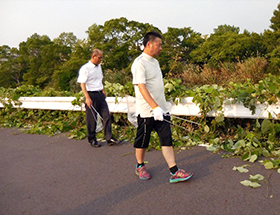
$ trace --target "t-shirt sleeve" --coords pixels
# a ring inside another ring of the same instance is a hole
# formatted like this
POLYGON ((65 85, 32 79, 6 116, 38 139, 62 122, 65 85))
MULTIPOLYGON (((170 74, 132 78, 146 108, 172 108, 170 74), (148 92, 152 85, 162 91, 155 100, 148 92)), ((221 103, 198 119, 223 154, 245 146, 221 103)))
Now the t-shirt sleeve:
POLYGON ((133 78, 133 83, 134 85, 143 83, 146 84, 146 70, 144 66, 143 66, 141 62, 138 61, 137 63, 136 61, 132 68, 133 78))
POLYGON ((86 83, 87 79, 87 73, 85 68, 83 66, 79 71, 79 73, 77 81, 79 83, 86 83))

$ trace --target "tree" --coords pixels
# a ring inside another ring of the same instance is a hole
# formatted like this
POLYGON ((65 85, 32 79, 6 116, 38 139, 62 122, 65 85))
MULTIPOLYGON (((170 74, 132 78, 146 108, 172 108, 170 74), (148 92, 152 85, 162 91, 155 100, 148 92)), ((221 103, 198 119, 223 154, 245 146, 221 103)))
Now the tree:
POLYGON ((104 26, 95 24, 89 27, 88 32, 88 42, 91 48, 98 48, 103 51, 104 59, 103 61, 105 69, 115 69, 119 70, 128 67, 131 62, 140 51, 142 39, 147 32, 153 30, 160 32, 159 29, 149 24, 145 24, 133 21, 129 21, 124 17, 117 19, 113 19, 105 22, 104 26))
POLYGON ((280 51, 279 53, 280 47, 280 31, 275 31, 267 30, 261 35, 263 39, 263 45, 267 48, 266 57, 269 63, 267 70, 270 73, 279 74, 280 60, 280 51))
POLYGON ((32 36, 28 38, 26 42, 24 42, 20 43, 19 47, 19 51, 20 55, 25 63, 25 65, 23 77, 23 82, 26 84, 37 86, 37 85, 43 88, 45 86, 46 82, 41 81, 47 76, 39 70, 44 60, 42 56, 43 47, 52 43, 49 37, 45 36, 41 36, 37 34, 33 34, 32 36))
POLYGON ((33 85, 42 88, 53 85, 53 81, 52 77, 55 71, 60 69, 61 66, 70 59, 71 54, 72 50, 71 47, 75 46, 76 41, 76 37, 71 33, 62 33, 58 38, 54 39, 54 42, 50 40, 50 38, 44 35, 42 36, 35 34, 28 38, 26 42, 21 42, 19 52, 21 57, 25 63, 25 71, 23 76, 23 80, 25 84, 33 85))
POLYGON ((280 30, 280 4, 278 4, 277 9, 274 11, 273 16, 270 20, 271 22, 270 28, 274 30, 275 31, 280 30))
MULTIPOLYGON (((145 34, 150 31, 157 31, 161 33, 160 29, 148 23, 142 23, 134 21, 130 21, 123 17, 122 18, 114 19, 107 21, 102 25, 94 24, 87 29, 88 39, 79 41, 73 33, 62 33, 52 41, 45 35, 42 36, 35 33, 24 42, 19 44, 19 49, 11 48, 8 46, 0 46, 0 86, 9 87, 15 87, 23 84, 27 84, 37 86, 41 88, 52 87, 58 90, 75 90, 77 86, 76 80, 78 73, 80 67, 89 60, 92 49, 97 48, 103 50, 103 63, 104 81, 108 80, 111 82, 118 82, 124 85, 130 80, 131 76, 130 68, 133 61, 141 52, 143 48, 142 41, 145 34)), ((238 27, 227 25, 221 25, 214 29, 214 33, 206 37, 202 37, 200 33, 196 33, 190 28, 173 28, 169 27, 167 32, 163 34, 163 49, 161 54, 156 58, 159 60, 163 74, 173 75, 180 74, 184 69, 187 64, 194 64, 202 66, 206 64, 214 68, 218 68, 221 62, 235 62, 257 56, 266 57, 269 63, 268 71, 274 73, 279 73, 278 69, 280 65, 280 33, 279 29, 280 17, 280 3, 278 9, 274 11, 274 15, 271 19, 273 31, 267 29, 263 34, 251 33, 245 30, 242 34, 238 27)))
POLYGON ((234 33, 239 34, 240 30, 240 28, 238 27, 227 25, 221 25, 219 26, 217 27, 219 28, 214 29, 214 34, 217 35, 223 35, 229 32, 230 32, 234 33))
POLYGON ((59 45, 61 46, 68 47, 72 49, 75 45, 77 42, 77 37, 71 32, 68 33, 64 32, 60 34, 59 37, 55 38, 53 41, 54 43, 59 45))
POLYGON ((74 45, 73 46, 72 51, 70 55, 68 60, 64 63, 57 69, 55 70, 52 76, 52 85, 56 90, 71 91, 77 91, 77 87, 80 90, 79 86, 77 86, 77 79, 79 68, 85 63, 89 60, 91 52, 86 42, 84 41, 78 40, 76 44, 74 45))
POLYGON ((262 55, 266 54, 266 48, 263 44, 262 37, 255 33, 250 34, 246 29, 243 34, 239 34, 239 28, 232 26, 223 25, 214 30, 214 33, 209 36, 203 44, 191 53, 192 59, 194 63, 202 65, 208 63, 212 67, 217 67, 222 62, 236 62, 253 56, 262 55))
POLYGON ((203 41, 201 34, 195 32, 189 28, 171 28, 169 27, 167 32, 163 36, 163 49, 161 55, 159 56, 159 60, 161 64, 163 73, 165 74, 171 70, 173 70, 172 72, 181 73, 179 66, 182 70, 182 64, 189 62, 190 58, 190 53, 198 47, 203 41))
POLYGON ((21 84, 22 76, 22 62, 19 56, 19 54, 18 49, 14 48, 11 49, 9 46, 1 46, 0 49, 0 86, 8 88, 9 87, 16 87, 20 85, 21 84))

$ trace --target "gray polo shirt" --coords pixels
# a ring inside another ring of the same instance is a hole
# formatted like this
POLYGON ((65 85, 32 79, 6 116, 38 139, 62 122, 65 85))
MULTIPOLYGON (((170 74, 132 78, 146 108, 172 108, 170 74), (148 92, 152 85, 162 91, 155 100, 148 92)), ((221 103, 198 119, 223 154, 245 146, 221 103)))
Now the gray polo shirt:
POLYGON ((164 86, 162 77, 162 73, 158 61, 154 58, 144 53, 143 53, 134 60, 131 70, 133 77, 133 82, 135 90, 136 98, 136 115, 140 114, 140 116, 144 118, 153 116, 152 109, 150 105, 146 102, 139 90, 137 84, 141 84, 141 83, 145 84, 147 89, 152 97, 159 106, 166 112, 168 112, 168 106, 165 98, 164 91, 164 86))

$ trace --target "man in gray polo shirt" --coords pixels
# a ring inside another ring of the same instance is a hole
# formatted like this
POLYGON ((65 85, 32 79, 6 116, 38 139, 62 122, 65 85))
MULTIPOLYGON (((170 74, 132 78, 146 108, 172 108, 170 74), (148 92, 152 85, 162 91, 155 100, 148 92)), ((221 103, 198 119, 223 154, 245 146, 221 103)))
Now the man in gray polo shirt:
POLYGON ((192 177, 193 173, 187 173, 182 169, 178 169, 175 159, 172 141, 172 136, 170 124, 164 120, 170 121, 170 116, 166 115, 168 108, 164 93, 164 86, 162 78, 162 73, 158 61, 154 58, 159 55, 162 49, 162 36, 156 32, 150 32, 145 35, 143 42, 144 48, 143 53, 133 61, 132 69, 133 81, 136 97, 136 112, 138 116, 137 120, 138 126, 134 146, 137 163, 135 173, 143 180, 147 180, 151 178, 150 174, 147 171, 144 162, 145 151, 149 144, 150 136, 153 129, 159 134, 163 155, 169 167, 171 176, 170 179, 170 183, 185 181, 192 177))

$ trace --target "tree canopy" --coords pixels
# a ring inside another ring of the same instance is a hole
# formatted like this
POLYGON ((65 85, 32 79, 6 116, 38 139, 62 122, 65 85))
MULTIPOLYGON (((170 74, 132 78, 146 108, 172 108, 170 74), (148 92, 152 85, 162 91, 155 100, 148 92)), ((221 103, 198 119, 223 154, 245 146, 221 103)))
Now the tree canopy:
POLYGON ((149 31, 157 31, 163 35, 163 48, 162 53, 158 57, 164 75, 172 76, 182 72, 187 65, 196 65, 200 67, 209 66, 213 68, 218 68, 220 63, 241 61, 253 57, 262 56, 268 60, 267 72, 279 74, 280 58, 280 3, 271 18, 271 30, 265 30, 262 34, 251 33, 246 30, 241 34, 238 27, 227 25, 221 25, 216 28, 212 34, 204 36, 188 27, 180 28, 169 27, 166 33, 162 33, 160 29, 148 23, 142 23, 135 21, 130 21, 123 17, 107 21, 102 25, 93 24, 87 30, 87 39, 80 40, 71 32, 64 32, 52 40, 46 35, 33 34, 25 41, 19 44, 19 48, 10 48, 8 45, 0 46, 0 87, 16 87, 24 84, 37 86, 42 89, 50 87, 60 90, 73 90, 77 89, 76 81, 79 69, 82 65, 90 59, 90 54, 92 49, 97 48, 102 50, 104 57, 102 65, 105 79, 124 84, 131 78, 130 68, 133 61, 142 51, 142 40, 145 34, 149 31))
POLYGON ((278 4, 278 6, 276 10, 274 11, 273 15, 274 16, 270 19, 271 23, 270 27, 275 31, 280 30, 280 4, 278 4))

